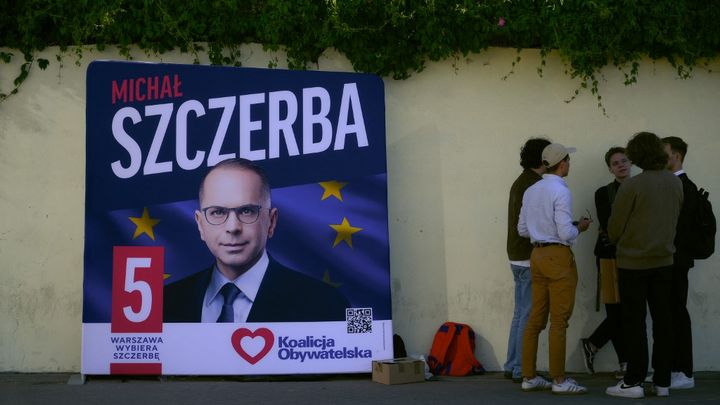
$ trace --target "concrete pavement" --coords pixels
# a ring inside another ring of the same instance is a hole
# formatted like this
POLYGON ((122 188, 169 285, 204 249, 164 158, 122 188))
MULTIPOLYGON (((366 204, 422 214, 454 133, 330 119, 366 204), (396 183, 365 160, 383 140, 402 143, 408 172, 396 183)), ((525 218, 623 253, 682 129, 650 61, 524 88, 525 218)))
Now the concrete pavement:
POLYGON ((671 391, 670 398, 660 398, 649 395, 640 400, 608 397, 604 392, 606 387, 616 383, 610 374, 602 373, 591 376, 579 373, 570 375, 589 389, 590 393, 580 396, 557 396, 547 392, 522 393, 519 385, 503 378, 502 373, 489 373, 480 376, 458 377, 445 377, 421 383, 388 386, 372 382, 369 374, 345 375, 263 377, 182 377, 150 378, 88 377, 83 385, 67 384, 72 374, 28 374, 0 373, 0 405, 68 404, 129 405, 152 404, 213 404, 279 403, 308 404, 326 403, 337 404, 391 404, 406 403, 429 404, 511 404, 528 401, 533 404, 626 404, 663 403, 720 404, 720 372, 697 372, 695 389, 671 391))

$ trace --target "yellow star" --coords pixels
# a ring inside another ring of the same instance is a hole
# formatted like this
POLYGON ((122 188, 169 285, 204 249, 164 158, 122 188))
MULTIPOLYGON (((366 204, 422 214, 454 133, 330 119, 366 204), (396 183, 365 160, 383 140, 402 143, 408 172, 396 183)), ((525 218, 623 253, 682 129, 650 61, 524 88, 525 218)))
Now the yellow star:
POLYGON ((325 270, 323 277, 323 282, 333 287, 337 288, 343 285, 342 284, 342 283, 337 282, 333 282, 330 277, 330 275, 328 270, 325 270))
POLYGON ((334 242, 333 247, 337 246, 341 241, 346 242, 352 249, 352 242, 351 235, 362 230, 362 228, 356 227, 351 226, 346 217, 344 217, 341 224, 334 224, 328 225, 332 228, 337 232, 337 235, 334 242))
POLYGON ((156 240, 155 239, 153 231, 153 227, 161 221, 157 219, 150 218, 148 208, 144 206, 142 217, 129 217, 130 220, 136 225, 136 229, 132 238, 135 239, 144 233, 148 235, 152 240, 156 240))
POLYGON ((323 187, 324 191, 323 196, 322 194, 321 200, 324 200, 332 196, 336 197, 338 200, 343 201, 340 190, 349 183, 336 181, 332 181, 320 182, 319 184, 323 187))

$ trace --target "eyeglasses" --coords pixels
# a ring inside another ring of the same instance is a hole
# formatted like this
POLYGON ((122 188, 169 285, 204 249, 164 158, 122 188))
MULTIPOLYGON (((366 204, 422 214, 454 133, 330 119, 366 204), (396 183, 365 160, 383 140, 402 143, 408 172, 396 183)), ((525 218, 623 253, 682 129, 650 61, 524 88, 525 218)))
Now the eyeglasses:
POLYGON ((239 207, 232 208, 217 206, 211 206, 201 209, 207 222, 213 225, 223 225, 227 220, 231 211, 235 213, 237 219, 244 224, 253 224, 258 220, 262 205, 247 204, 239 207))

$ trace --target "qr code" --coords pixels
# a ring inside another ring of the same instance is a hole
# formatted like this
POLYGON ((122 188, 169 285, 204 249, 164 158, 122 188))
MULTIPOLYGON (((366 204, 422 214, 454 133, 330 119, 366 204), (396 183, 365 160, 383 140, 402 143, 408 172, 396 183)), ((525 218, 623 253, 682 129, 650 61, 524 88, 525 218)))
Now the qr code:
POLYGON ((372 308, 347 308, 346 311, 347 333, 372 333, 372 323, 373 317, 372 312, 372 308))

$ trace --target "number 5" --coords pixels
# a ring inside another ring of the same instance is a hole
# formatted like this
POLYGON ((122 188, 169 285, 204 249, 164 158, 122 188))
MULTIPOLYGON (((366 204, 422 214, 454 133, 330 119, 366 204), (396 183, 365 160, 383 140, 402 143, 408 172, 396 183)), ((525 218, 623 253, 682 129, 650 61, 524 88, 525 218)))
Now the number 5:
POLYGON ((162 332, 163 288, 164 260, 164 248, 160 246, 113 246, 113 272, 111 314, 111 333, 153 333, 162 332))
POLYGON ((131 306, 123 306, 123 312, 127 320, 137 323, 144 322, 149 316, 152 306, 152 291, 150 286, 146 281, 140 280, 135 280, 135 270, 143 268, 151 268, 151 258, 135 258, 129 257, 126 262, 124 290, 129 293, 136 291, 140 292, 141 296, 141 303, 139 312, 134 312, 131 306))

